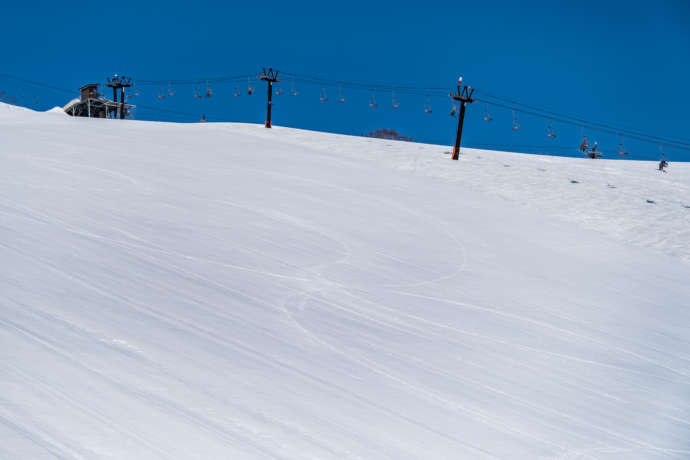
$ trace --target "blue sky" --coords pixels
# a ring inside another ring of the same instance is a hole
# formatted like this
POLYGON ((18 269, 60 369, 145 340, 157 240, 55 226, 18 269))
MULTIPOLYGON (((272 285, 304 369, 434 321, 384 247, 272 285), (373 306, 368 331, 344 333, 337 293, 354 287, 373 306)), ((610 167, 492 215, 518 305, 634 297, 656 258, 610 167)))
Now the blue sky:
MULTIPOLYGON (((634 1, 528 2, 239 2, 189 2, 175 1, 124 2, 116 8, 107 2, 16 2, 6 6, 0 37, 4 43, 3 72, 69 89, 119 73, 139 79, 188 79, 257 72, 263 66, 272 66, 280 70, 347 81, 403 83, 416 86, 451 87, 461 73, 467 83, 483 91, 590 120, 604 121, 656 135, 690 141, 690 3, 686 1, 638 2, 634 1)), ((452 145, 456 120, 448 116, 450 101, 434 99, 432 115, 423 113, 424 97, 400 95, 401 109, 390 109, 390 94, 377 94, 379 109, 369 109, 367 92, 349 92, 347 104, 335 104, 333 89, 329 89, 330 102, 319 103, 320 88, 303 86, 298 97, 276 97, 274 124, 354 134, 365 133, 377 128, 392 128, 417 140, 452 145)), ((483 122, 484 105, 477 103, 470 107, 463 140, 464 145, 497 144, 561 154, 574 154, 580 141, 580 128, 554 123, 559 138, 552 140, 545 137, 546 120, 521 116, 521 131, 511 131, 511 111, 492 109, 493 123, 483 122)), ((136 103, 189 113, 195 116, 139 110, 136 117, 190 122, 204 112, 211 121, 263 122, 265 89, 261 84, 252 97, 232 98, 233 85, 215 87, 213 99, 195 100, 192 87, 175 88, 176 96, 160 101, 155 96, 157 89, 149 88, 136 103)), ((37 96, 40 109, 64 104, 68 96, 0 78, 0 92, 37 96)), ((632 158, 659 158, 659 146, 626 140, 632 158)), ((614 135, 592 132, 586 135, 613 152, 619 141, 614 135)), ((670 160, 690 160, 690 152, 665 148, 670 160)))

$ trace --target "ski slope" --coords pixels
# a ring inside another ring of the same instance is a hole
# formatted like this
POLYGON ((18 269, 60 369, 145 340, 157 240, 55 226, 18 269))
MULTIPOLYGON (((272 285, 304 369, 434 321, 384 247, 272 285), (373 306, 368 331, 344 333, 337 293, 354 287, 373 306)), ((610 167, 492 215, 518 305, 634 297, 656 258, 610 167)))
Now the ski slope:
POLYGON ((362 459, 690 459, 690 166, 671 162, 668 174, 658 173, 654 163, 548 157, 466 149, 458 163, 449 160, 448 147, 362 138, 248 124, 182 124, 70 118, 58 112, 39 113, 0 104, 0 459, 362 459))

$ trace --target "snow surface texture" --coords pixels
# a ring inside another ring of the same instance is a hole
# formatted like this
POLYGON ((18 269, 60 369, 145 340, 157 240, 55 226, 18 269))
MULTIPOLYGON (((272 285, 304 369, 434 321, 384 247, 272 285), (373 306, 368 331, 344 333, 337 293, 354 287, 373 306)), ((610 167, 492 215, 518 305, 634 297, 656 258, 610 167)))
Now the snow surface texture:
POLYGON ((351 137, 247 124, 177 124, 72 118, 2 106, 0 117, 0 459, 46 459, 690 459, 690 302, 689 165, 671 163, 668 174, 658 173, 654 163, 559 158, 468 150, 457 163, 449 160, 446 147, 351 137))

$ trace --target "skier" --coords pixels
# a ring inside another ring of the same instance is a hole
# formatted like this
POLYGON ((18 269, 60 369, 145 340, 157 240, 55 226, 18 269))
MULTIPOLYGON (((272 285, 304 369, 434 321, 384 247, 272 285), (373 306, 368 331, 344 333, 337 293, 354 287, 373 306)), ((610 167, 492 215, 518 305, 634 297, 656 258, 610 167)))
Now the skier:
POLYGON ((668 166, 668 162, 664 159, 662 159, 659 164, 658 169, 659 171, 664 172, 668 172, 664 169, 668 166))
POLYGON ((586 152, 589 147, 588 143, 587 143, 586 139, 583 139, 582 143, 580 147, 580 151, 584 153, 586 152))

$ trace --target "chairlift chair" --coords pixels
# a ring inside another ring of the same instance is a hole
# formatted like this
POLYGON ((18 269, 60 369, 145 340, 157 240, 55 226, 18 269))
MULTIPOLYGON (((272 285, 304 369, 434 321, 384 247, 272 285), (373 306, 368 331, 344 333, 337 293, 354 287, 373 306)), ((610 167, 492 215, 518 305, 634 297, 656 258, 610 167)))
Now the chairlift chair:
POLYGON ((586 155, 586 152, 589 147, 587 140, 587 136, 585 134, 584 130, 584 126, 582 126, 581 129, 581 133, 582 141, 579 150, 586 155))
POLYGON ((159 90, 157 97, 157 98, 161 100, 165 98, 165 93, 161 90, 159 90))
POLYGON ((400 105, 399 101, 394 92, 394 90, 392 90, 392 108, 395 109, 399 108, 400 106, 400 105))
POLYGON ((513 119, 512 130, 517 131, 521 130, 520 129, 520 124, 516 114, 514 110, 512 112, 513 115, 513 119))
POLYGON ((457 115, 457 106, 455 103, 451 103, 451 110, 449 114, 452 117, 456 117, 457 115))
MULTIPOLYGON (((586 151, 586 147, 585 147, 583 151, 585 155, 586 156, 592 159, 597 159, 602 157, 602 152, 598 150, 597 151, 598 143, 596 140, 593 145, 589 151, 586 151)), ((583 140, 583 146, 586 146, 586 141, 587 140, 583 140)))
POLYGON ((424 106, 424 112, 431 115, 432 111, 431 101, 429 96, 428 95, 425 99, 424 106))
POLYGON ((339 94, 338 97, 337 101, 340 103, 344 103, 346 101, 346 97, 345 99, 344 94, 341 86, 339 86, 338 93, 339 94))
POLYGON ((377 102, 376 104, 375 94, 372 92, 370 96, 370 100, 369 105, 371 108, 377 108, 377 102))
POLYGON ((485 103, 485 109, 484 113, 483 120, 487 122, 491 122, 493 119, 490 115, 488 106, 488 102, 486 105, 485 103))
POLYGON ((206 85, 205 97, 208 98, 212 97, 213 93, 212 90, 209 85, 209 84, 207 80, 206 85))
POLYGON ((200 91, 199 87, 196 87, 194 93, 194 97, 198 99, 201 99, 202 97, 201 91, 200 91))
POLYGON ((254 89, 251 85, 251 77, 248 77, 248 86, 247 93, 248 95, 252 95, 254 91, 254 89))
POLYGON ((547 136, 552 139, 556 138, 557 137, 555 133, 555 131, 552 125, 550 122, 547 128, 547 136))
POLYGON ((294 96, 298 96, 299 92, 297 91, 295 83, 294 78, 292 80, 291 91, 291 95, 294 96))
POLYGON ((668 162, 665 157, 665 155, 663 151, 663 145, 659 143, 660 158, 659 167, 658 165, 658 170, 662 172, 668 172, 664 169, 668 166, 668 162))
POLYGON ((170 97, 174 96, 174 91, 173 91, 171 83, 169 83, 168 86, 168 91, 167 96, 170 97))
POLYGON ((629 154, 626 150, 625 148, 623 135, 621 133, 621 137, 620 142, 618 145, 618 151, 619 155, 623 156, 627 156, 629 154))
POLYGON ((279 84, 278 86, 277 84, 276 89, 276 95, 281 96, 283 95, 283 92, 279 84))
POLYGON ((233 96, 236 97, 240 97, 241 95, 241 93, 238 86, 235 86, 233 96))
POLYGON ((326 93, 325 88, 321 88, 320 98, 319 98, 321 102, 326 102, 328 99, 326 95, 326 93))

